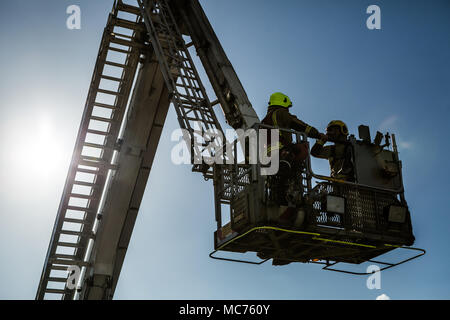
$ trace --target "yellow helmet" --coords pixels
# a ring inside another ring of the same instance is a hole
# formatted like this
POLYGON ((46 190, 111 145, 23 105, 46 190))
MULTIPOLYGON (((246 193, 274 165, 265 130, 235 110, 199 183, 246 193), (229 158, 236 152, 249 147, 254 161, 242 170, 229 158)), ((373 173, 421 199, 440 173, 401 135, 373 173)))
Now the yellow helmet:
POLYGON ((347 126, 343 121, 339 120, 333 120, 327 125, 327 129, 333 126, 338 126, 340 129, 341 133, 345 136, 347 136, 349 133, 347 126))
POLYGON ((292 106, 292 103, 289 97, 286 95, 280 92, 275 92, 277 93, 274 93, 270 96, 269 107, 272 106, 279 106, 283 107, 288 108, 292 106))

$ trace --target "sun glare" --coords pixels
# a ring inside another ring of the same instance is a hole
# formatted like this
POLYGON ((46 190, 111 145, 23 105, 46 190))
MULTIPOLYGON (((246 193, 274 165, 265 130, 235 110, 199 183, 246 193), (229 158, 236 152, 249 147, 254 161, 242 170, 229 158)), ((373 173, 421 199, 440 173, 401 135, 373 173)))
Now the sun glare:
POLYGON ((29 178, 37 178, 47 180, 55 178, 55 175, 60 175, 67 165, 67 150, 65 150, 61 134, 56 130, 56 126, 53 119, 47 115, 41 115, 36 118, 34 122, 22 127, 16 127, 12 130, 16 132, 10 160, 11 169, 24 175, 29 178))

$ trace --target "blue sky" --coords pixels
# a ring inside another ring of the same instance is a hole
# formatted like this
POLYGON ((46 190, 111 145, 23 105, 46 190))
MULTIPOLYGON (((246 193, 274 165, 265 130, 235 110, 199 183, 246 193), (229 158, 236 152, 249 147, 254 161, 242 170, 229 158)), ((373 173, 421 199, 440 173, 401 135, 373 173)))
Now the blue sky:
MULTIPOLYGON (((367 290, 365 277, 356 277, 323 271, 316 265, 292 264, 283 267, 240 265, 212 260, 207 256, 213 247, 214 215, 212 182, 204 182, 201 175, 191 173, 190 166, 174 166, 170 160, 170 152, 175 143, 169 140, 171 132, 178 127, 174 110, 170 109, 115 295, 115 299, 374 299, 383 293, 394 299, 450 299, 449 278, 447 273, 450 217, 447 204, 449 169, 448 126, 450 112, 450 1, 369 1, 347 0, 261 1, 253 0, 203 1, 202 4, 258 115, 264 116, 269 95, 277 90, 289 94, 294 104, 292 110, 298 117, 322 130, 331 119, 342 119, 347 123, 351 132, 356 134, 359 123, 369 125, 373 135, 377 129, 396 133, 404 169, 405 194, 411 211, 417 246, 428 250, 424 257, 382 273, 381 290, 367 290), (381 8, 381 30, 368 30, 366 8, 374 3, 381 8)), ((0 139, 2 147, 0 162, 0 299, 34 299, 80 121, 103 29, 113 1, 17 0, 0 2, 0 66, 2 73, 0 84, 0 139), (68 30, 66 8, 73 3, 81 7, 81 30, 68 30)), ((316 160, 312 163, 319 172, 327 169, 327 162, 316 160)))

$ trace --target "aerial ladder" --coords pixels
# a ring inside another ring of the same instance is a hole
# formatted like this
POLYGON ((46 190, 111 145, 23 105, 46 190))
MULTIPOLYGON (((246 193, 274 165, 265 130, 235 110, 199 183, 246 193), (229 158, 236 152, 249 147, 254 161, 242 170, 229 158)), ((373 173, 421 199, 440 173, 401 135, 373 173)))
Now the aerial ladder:
MULTIPOLYGON (((173 105, 191 156, 192 170, 214 181, 215 216, 218 230, 214 233, 214 251, 209 255, 215 259, 260 264, 272 258, 281 258, 285 261, 324 264, 326 270, 341 262, 358 264, 396 248, 407 248, 421 252, 409 260, 424 254, 424 250, 404 246, 414 242, 409 212, 403 194, 401 167, 397 151, 388 151, 377 142, 372 143, 365 133, 362 140, 351 139, 355 159, 366 159, 355 163, 361 178, 354 183, 347 184, 313 173, 308 157, 293 187, 301 195, 294 207, 303 218, 303 224, 285 226, 276 221, 282 209, 270 201, 270 185, 261 173, 264 165, 239 163, 235 160, 217 164, 206 161, 217 157, 216 152, 230 146, 234 151, 231 157, 235 159, 238 152, 237 143, 227 141, 214 110, 214 106, 220 106, 228 125, 237 130, 259 129, 263 128, 233 67, 227 57, 198 0, 116 0, 108 19, 101 42, 69 170, 64 187, 35 299, 59 298, 64 299, 112 299, 118 280, 170 104, 173 105), (188 50, 193 45, 217 98, 211 102, 188 50), (368 171, 367 163, 373 166, 386 165, 394 178, 378 180, 363 174, 368 171), (236 253, 259 252, 260 262, 218 257, 216 253, 225 251, 236 253), (230 222, 222 226, 222 205, 229 206, 230 222), (380 155, 376 160, 366 156, 374 150, 380 155), (316 187, 312 187, 312 178, 320 180, 316 187)), ((296 137, 297 143, 308 143, 304 133, 288 130, 296 137)), ((386 264, 386 269, 407 261, 386 264)), ((240 147, 245 153, 245 142, 240 147)))

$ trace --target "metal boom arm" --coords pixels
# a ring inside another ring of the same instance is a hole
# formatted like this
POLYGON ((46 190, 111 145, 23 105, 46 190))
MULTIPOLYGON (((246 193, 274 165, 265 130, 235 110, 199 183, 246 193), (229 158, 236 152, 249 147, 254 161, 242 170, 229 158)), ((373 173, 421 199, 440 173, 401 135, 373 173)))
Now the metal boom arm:
MULTIPOLYGON (((56 296, 62 299, 112 299, 120 273, 170 103, 174 105, 181 128, 186 129, 190 133, 191 144, 195 138, 198 143, 192 146, 192 161, 208 155, 209 148, 219 148, 225 142, 215 139, 204 141, 204 135, 206 131, 223 132, 212 106, 219 103, 229 124, 234 128, 248 128, 259 121, 236 74, 198 1, 194 0, 137 0, 138 7, 116 0, 109 18, 100 47, 69 171, 57 215, 37 292, 36 300, 56 296), (187 49, 191 44, 195 47, 217 97, 216 101, 211 103, 187 49), (82 270, 76 289, 69 288, 67 271, 74 266, 82 270), (185 43, 182 35, 191 37, 192 44, 185 43), (113 58, 114 54, 122 55, 122 60, 113 58), (123 16, 135 17, 130 20, 123 16)), ((198 163, 192 169, 211 177, 211 173, 198 163)))

